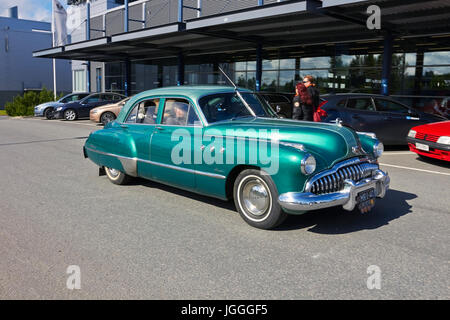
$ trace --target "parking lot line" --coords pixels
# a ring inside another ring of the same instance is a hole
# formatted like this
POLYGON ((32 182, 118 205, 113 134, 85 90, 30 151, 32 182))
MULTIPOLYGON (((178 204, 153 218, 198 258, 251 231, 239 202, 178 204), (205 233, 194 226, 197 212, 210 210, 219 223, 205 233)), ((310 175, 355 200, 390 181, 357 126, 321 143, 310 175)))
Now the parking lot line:
POLYGON ((446 173, 437 171, 434 171, 422 169, 407 167, 394 165, 390 164, 380 163, 381 166, 393 167, 396 168, 410 170, 423 172, 435 174, 450 176, 450 173, 446 173))
POLYGON ((410 152, 392 152, 386 151, 383 153, 383 157, 385 155, 416 155, 415 153, 408 151, 410 152))

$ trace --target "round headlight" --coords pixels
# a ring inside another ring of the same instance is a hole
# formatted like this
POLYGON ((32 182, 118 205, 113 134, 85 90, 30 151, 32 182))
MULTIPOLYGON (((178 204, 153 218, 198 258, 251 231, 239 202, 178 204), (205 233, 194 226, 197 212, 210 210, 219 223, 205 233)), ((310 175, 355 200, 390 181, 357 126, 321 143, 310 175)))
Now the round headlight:
POLYGON ((441 136, 437 141, 437 143, 441 144, 450 145, 450 137, 448 136, 441 136))
POLYGON ((316 161, 314 157, 312 155, 308 154, 302 159, 301 164, 301 170, 303 174, 308 175, 312 174, 315 171, 316 167, 316 161))
POLYGON ((382 157, 380 156, 382 155, 384 151, 384 147, 383 143, 379 142, 378 142, 374 145, 373 150, 373 152, 376 158, 382 157))

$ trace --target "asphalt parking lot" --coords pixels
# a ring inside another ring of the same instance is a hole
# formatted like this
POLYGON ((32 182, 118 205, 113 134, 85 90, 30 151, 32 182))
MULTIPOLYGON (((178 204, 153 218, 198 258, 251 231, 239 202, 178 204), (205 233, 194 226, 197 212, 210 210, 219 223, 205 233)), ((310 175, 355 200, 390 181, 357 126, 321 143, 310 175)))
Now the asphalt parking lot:
POLYGON ((18 120, 0 116, 0 299, 337 299, 450 299, 450 207, 450 165, 435 161, 424 161, 403 148, 389 149, 379 161, 391 177, 391 189, 370 214, 349 213, 339 209, 323 210, 289 218, 279 229, 271 231, 258 230, 247 225, 234 210, 234 205, 139 179, 129 186, 118 186, 99 176, 97 167, 82 156, 82 147, 89 132, 102 128, 87 121, 67 122, 28 118, 18 120), (79 266, 81 273, 81 290, 69 290, 66 286, 69 265, 79 266), (367 283, 369 266, 377 266, 381 272, 381 289, 369 289, 367 283))

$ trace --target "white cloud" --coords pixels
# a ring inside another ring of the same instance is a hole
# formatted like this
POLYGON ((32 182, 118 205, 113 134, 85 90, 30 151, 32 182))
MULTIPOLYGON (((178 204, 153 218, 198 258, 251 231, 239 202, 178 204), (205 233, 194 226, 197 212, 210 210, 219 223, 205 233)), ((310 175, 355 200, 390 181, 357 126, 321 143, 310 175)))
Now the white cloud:
POLYGON ((51 15, 52 17, 51 8, 51 0, 41 0, 37 1, 31 0, 2 0, 0 4, 0 16, 8 16, 8 8, 15 6, 18 6, 18 10, 19 18, 22 19, 32 20, 39 21, 51 22, 51 15))

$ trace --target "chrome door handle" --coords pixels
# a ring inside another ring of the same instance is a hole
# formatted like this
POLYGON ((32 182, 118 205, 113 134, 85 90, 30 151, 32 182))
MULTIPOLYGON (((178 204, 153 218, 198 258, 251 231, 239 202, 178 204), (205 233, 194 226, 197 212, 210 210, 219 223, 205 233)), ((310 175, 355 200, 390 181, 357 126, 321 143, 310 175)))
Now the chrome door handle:
POLYGON ((158 126, 155 128, 160 131, 166 130, 163 128, 165 127, 158 126))

